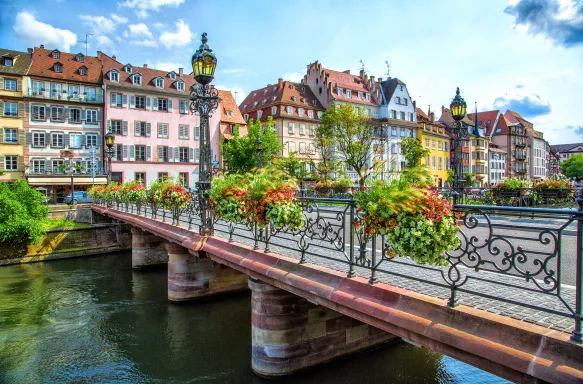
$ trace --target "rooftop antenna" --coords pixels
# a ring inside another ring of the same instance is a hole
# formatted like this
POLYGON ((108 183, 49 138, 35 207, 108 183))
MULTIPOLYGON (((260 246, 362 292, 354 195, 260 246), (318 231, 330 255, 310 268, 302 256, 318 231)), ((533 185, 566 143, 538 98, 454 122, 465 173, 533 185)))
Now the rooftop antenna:
POLYGON ((233 91, 233 92, 235 96, 235 102, 237 102, 237 99, 238 91, 233 91))
POLYGON ((365 71, 365 65, 363 61, 361 60, 360 59, 361 69, 364 73, 365 71))
POLYGON ((90 34, 86 33, 85 36, 86 34, 86 38, 84 42, 86 47, 86 57, 88 53, 88 36, 92 36, 94 34, 90 34))
POLYGON ((385 63, 387 67, 387 72, 385 73, 389 79, 390 77, 390 66, 388 60, 385 60, 385 63))

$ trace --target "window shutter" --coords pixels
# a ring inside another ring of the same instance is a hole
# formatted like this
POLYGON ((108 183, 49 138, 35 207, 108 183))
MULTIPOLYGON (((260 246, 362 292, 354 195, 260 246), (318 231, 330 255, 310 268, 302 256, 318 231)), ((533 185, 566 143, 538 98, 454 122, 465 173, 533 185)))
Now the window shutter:
POLYGON ((194 162, 194 148, 189 148, 189 162, 194 162))
POLYGON ((130 147, 130 159, 128 160, 132 161, 135 161, 135 147, 136 146, 132 145, 130 147))
POLYGON ((179 112, 180 114, 184 114, 185 112, 185 107, 184 100, 179 100, 179 112))
POLYGON ((152 103, 152 110, 157 111, 158 109, 158 98, 153 98, 152 103))
POLYGON ((83 109, 81 110, 80 111, 80 119, 81 121, 85 121, 86 119, 87 111, 83 109))
POLYGON ((140 136, 139 127, 140 126, 140 122, 139 121, 135 121, 134 126, 134 136, 140 136))
MULTIPOLYGON (((23 102, 19 102, 18 105, 18 117, 24 117, 25 103, 23 102)), ((45 116, 46 118, 46 114, 45 112, 45 116)))
POLYGON ((4 78, 1 78, 0 76, 0 90, 3 90, 4 88, 4 78))
POLYGON ((4 102, 0 101, 0 115, 3 115, 4 109, 4 102))
POLYGON ((24 172, 25 169, 24 164, 24 156, 18 156, 17 163, 17 170, 23 172, 24 172))
POLYGON ((65 148, 70 146, 69 145, 70 141, 69 134, 65 134, 64 137, 63 141, 64 145, 65 148))
POLYGON ((134 107, 135 109, 135 95, 130 95, 130 103, 129 107, 133 109, 134 107))
POLYGON ((172 147, 168 147, 167 154, 168 152, 168 161, 170 162, 174 162, 174 148, 172 147))
POLYGON ((195 162, 197 162, 198 164, 200 157, 200 148, 195 148, 195 162))
POLYGON ((129 159, 129 146, 125 145, 122 145, 123 149, 123 159, 124 161, 128 161, 129 159))
POLYGON ((32 144, 32 134, 31 132, 27 132, 26 135, 26 144, 32 144))
POLYGON ((85 141, 85 137, 84 135, 80 135, 80 146, 82 146, 80 147, 85 146, 86 140, 85 141))
POLYGON ((101 135, 97 134, 96 137, 96 141, 97 145, 95 146, 99 147, 103 145, 103 141, 101 135))
POLYGON ((107 119, 106 124, 106 131, 109 132, 111 131, 111 120, 109 119, 107 119))
POLYGON ((102 112, 99 110, 97 110, 96 114, 96 118, 97 120, 95 121, 99 122, 102 121, 102 112))
POLYGON ((23 129, 19 129, 18 132, 18 143, 22 145, 23 144, 25 143, 25 130, 23 129))
POLYGON ((151 136, 151 123, 147 122, 146 125, 146 136, 149 137, 151 136))
POLYGON ((17 80, 17 91, 23 90, 22 89, 22 80, 17 80))
POLYGON ((180 162, 180 151, 179 147, 175 147, 174 150, 174 154, 175 162, 180 162))
POLYGON ((128 96, 126 94, 122 94, 122 106, 123 108, 127 108, 128 106, 128 96))
POLYGON ((158 158, 157 157, 158 162, 161 162, 162 161, 163 153, 163 147, 161 146, 157 146, 158 158))
POLYGON ((1 156, 0 159, 0 170, 4 170, 5 164, 5 156, 1 156))
POLYGON ((45 140, 44 147, 45 147, 49 146, 50 136, 50 134, 45 132, 44 134, 45 136, 45 140))
POLYGON ((168 99, 168 111, 172 112, 173 110, 173 104, 171 99, 168 99))
POLYGON ((199 140, 200 136, 200 127, 194 127, 194 138, 195 140, 199 140))
POLYGON ((111 105, 114 106, 116 105, 116 94, 112 93, 111 92, 110 98, 111 96, 111 105))
POLYGON ((151 156, 151 146, 146 146, 146 161, 152 161, 151 156))
POLYGON ((2 128, 0 128, 0 142, 1 144, 4 140, 4 129, 2 128))
POLYGON ((123 135, 128 135, 128 121, 123 121, 122 124, 123 135))
POLYGON ((146 110, 150 110, 150 107, 151 101, 150 97, 146 97, 146 110))

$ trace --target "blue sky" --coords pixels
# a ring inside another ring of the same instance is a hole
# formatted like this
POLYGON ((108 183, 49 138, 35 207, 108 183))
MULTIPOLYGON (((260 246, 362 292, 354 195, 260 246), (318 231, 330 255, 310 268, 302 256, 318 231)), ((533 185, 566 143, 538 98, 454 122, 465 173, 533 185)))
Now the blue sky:
POLYGON ((316 59, 330 69, 359 71, 362 60, 369 75, 387 78, 385 60, 390 63, 390 74, 406 82, 411 95, 425 111, 429 103, 439 116, 441 105, 448 105, 458 85, 472 110, 476 101, 480 110, 513 108, 532 121, 552 144, 583 141, 583 1, 565 0, 476 0, 410 1, 278 0, 248 1, 222 0, 82 0, 0 0, 0 47, 22 50, 42 44, 74 52, 85 52, 85 34, 89 32, 89 55, 95 55, 97 49, 116 56, 121 62, 167 69, 189 68, 190 57, 199 44, 200 34, 205 31, 219 60, 214 84, 237 92, 239 101, 250 91, 276 81, 280 77, 297 81, 302 77, 307 65, 316 59))

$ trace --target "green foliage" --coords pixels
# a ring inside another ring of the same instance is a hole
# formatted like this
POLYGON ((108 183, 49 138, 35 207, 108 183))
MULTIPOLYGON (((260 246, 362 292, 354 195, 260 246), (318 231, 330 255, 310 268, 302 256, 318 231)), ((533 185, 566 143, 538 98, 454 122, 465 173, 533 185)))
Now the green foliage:
POLYGON ((413 138, 407 138, 401 141, 402 154, 403 154, 407 162, 407 167, 417 167, 423 164, 421 160, 430 154, 430 150, 423 147, 420 141, 413 138))
POLYGON ((24 180, 18 180, 12 184, 4 183, 0 183, 0 244, 5 244, 15 246, 24 246, 30 244, 38 243, 44 233, 41 221, 47 217, 48 213, 48 208, 43 205, 44 201, 43 195, 37 191, 33 190, 24 180))
POLYGON ((531 187, 531 183, 527 180, 520 179, 516 178, 507 178, 500 182, 498 183, 491 188, 495 189, 512 190, 516 190, 525 188, 529 188, 531 187))
POLYGON ((233 138, 230 140, 221 142, 221 148, 224 160, 228 165, 229 171, 233 173, 246 173, 259 166, 260 162, 263 166, 268 166, 277 155, 282 150, 282 146, 273 127, 273 121, 271 115, 268 119, 263 130, 261 120, 250 120, 248 126, 248 133, 245 137, 240 135, 238 126, 235 127, 233 138), (256 143, 258 137, 262 142, 262 149, 259 154, 256 148, 256 143))
POLYGON ((576 154, 565 160, 560 163, 560 166, 564 175, 569 178, 575 178, 579 180, 583 178, 583 154, 576 154))
POLYGON ((472 173, 466 173, 465 176, 465 180, 466 186, 470 187, 474 185, 475 181, 475 175, 472 173))
POLYGON ((210 193, 210 201, 214 215, 226 221, 234 223, 243 222, 247 217, 245 210, 245 202, 243 198, 248 188, 248 181, 244 175, 234 174, 215 176, 212 181, 212 187, 210 193))
POLYGON ((299 180, 304 180, 309 178, 310 174, 307 170, 307 162, 299 159, 294 151, 286 157, 279 159, 276 164, 276 168, 280 169, 285 172, 290 176, 299 180))

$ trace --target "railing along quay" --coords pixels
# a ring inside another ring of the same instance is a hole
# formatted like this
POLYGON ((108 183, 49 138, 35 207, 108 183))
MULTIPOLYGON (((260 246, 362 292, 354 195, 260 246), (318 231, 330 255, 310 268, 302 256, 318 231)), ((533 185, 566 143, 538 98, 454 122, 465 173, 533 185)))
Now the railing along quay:
MULTIPOLYGON (((457 249, 446 254, 448 265, 443 267, 416 264, 407 258, 387 256, 389 248, 384 236, 373 236, 366 234, 362 225, 363 213, 358 211, 353 199, 298 197, 303 209, 305 225, 300 229, 276 228, 270 225, 263 228, 247 223, 227 223, 217 218, 213 220, 214 235, 251 245, 266 252, 272 251, 298 259, 300 263, 308 262, 321 264, 346 273, 349 278, 357 274, 368 277, 371 285, 379 281, 447 299, 449 305, 464 304, 572 333, 571 340, 582 343, 581 325, 583 305, 583 198, 576 198, 578 209, 564 209, 455 204, 454 211, 460 213, 458 221, 461 244, 457 249)), ((200 227, 201 200, 198 195, 193 193, 191 202, 186 208, 169 211, 150 204, 139 206, 117 202, 96 202, 98 204, 193 229, 200 227)))

